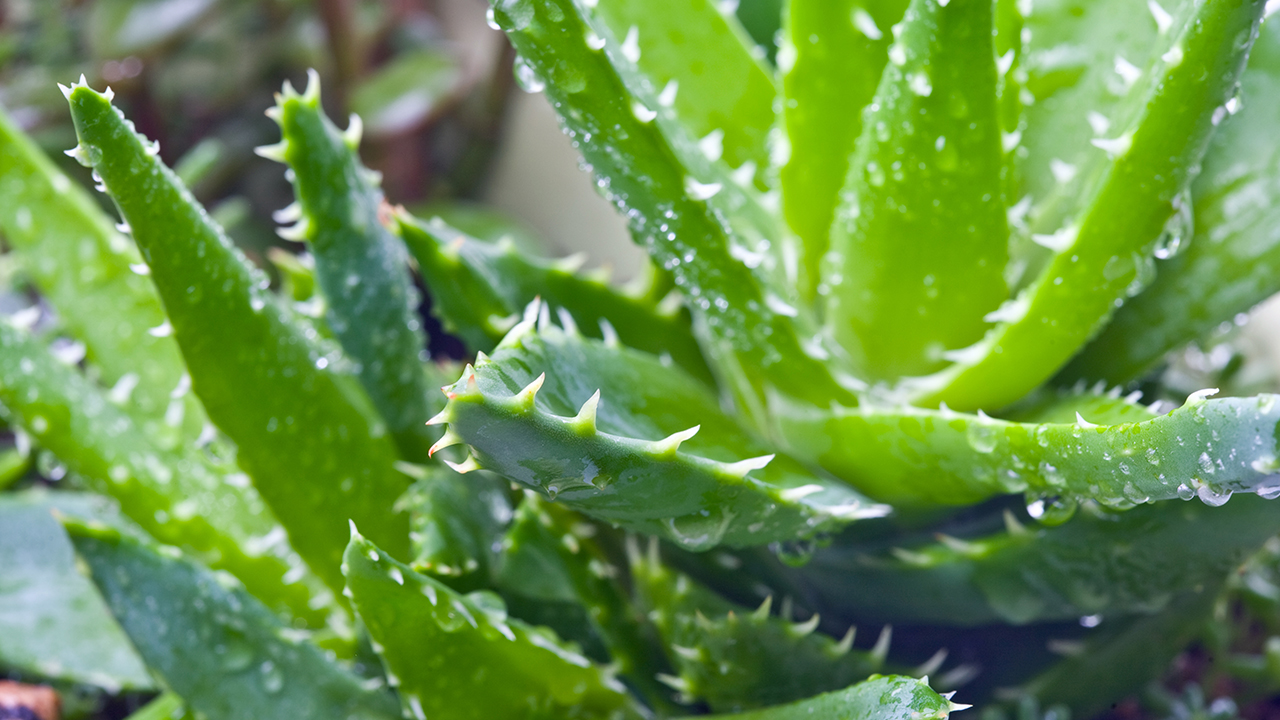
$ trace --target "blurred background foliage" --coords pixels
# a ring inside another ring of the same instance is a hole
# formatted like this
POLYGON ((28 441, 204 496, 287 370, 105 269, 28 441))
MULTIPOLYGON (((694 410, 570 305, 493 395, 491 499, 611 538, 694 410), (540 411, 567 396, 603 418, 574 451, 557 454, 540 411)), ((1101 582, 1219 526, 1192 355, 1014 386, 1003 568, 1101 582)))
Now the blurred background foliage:
MULTIPOLYGON (((323 78, 325 111, 333 118, 359 113, 365 129, 361 152, 367 165, 381 173, 388 201, 436 215, 486 240, 510 235, 521 246, 552 256, 584 251, 592 264, 611 266, 618 280, 629 278, 646 263, 609 205, 600 199, 542 96, 520 92, 512 75, 514 53, 504 37, 485 23, 485 0, 0 0, 0 104, 67 173, 89 184, 88 171, 62 154, 77 141, 57 84, 84 74, 95 88, 110 84, 120 106, 146 136, 160 141, 161 153, 254 261, 279 275, 302 246, 277 238, 272 213, 294 199, 278 164, 256 156, 252 148, 278 140, 278 128, 263 115, 285 78, 301 86, 307 68, 316 68, 323 78)), ((1238 571, 1200 625, 1183 630, 1195 642, 1170 665, 1162 681, 1106 712, 1110 719, 1167 718, 1174 720, 1280 719, 1280 542, 1279 537, 1238 571)), ((1280 327, 1280 307, 1274 301, 1220 328, 1212 337, 1175 354, 1144 388, 1147 397, 1177 401, 1196 388, 1219 387, 1228 395, 1280 391, 1280 339, 1266 327, 1280 327)), ((154 692, 123 692, 110 682, 69 682, 60 668, 18 668, 4 650, 5 633, 26 620, 0 602, 0 677, 54 682, 63 694, 66 717, 124 717, 154 692)), ((24 439, 0 435, 0 488, 72 482, 24 439)), ((736 13, 764 57, 773 59, 783 0, 720 0, 736 13)), ((31 295, 20 274, 0 254, 0 310, 26 306, 11 299, 14 293, 31 295)), ((21 528, 0 518, 0 579, 21 560, 10 552, 21 528)), ((463 348, 425 314, 433 354, 459 356, 463 348)), ((1071 639, 1071 628, 1058 628, 1046 651, 1080 657, 1092 650, 1071 639)), ((1069 720, 1062 709, 1023 705, 1013 720, 1069 720)), ((962 637, 952 649, 964 653, 962 637)))

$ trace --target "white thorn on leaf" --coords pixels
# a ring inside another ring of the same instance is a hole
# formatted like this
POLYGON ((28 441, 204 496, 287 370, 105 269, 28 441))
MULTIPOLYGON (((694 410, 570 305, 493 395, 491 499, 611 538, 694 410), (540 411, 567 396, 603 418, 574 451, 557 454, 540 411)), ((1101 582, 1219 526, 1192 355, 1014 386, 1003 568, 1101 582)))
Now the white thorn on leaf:
POLYGON ((775 453, 746 459, 732 463, 723 464, 723 470, 727 473, 736 477, 741 478, 745 477, 750 471, 762 469, 768 465, 775 457, 775 453))
POLYGON ((677 451, 681 444, 695 436, 700 429, 699 424, 685 430, 674 433, 664 439, 649 443, 649 454, 662 459, 674 459, 677 451))
POLYGON ((574 426, 582 430, 596 431, 597 411, 601 395, 600 389, 597 389, 593 395, 585 401, 576 415, 571 421, 574 426))
POLYGON ((481 467, 473 455, 469 455, 462 463, 455 463, 447 460, 443 461, 452 469, 459 474, 466 474, 474 470, 481 469, 481 467))

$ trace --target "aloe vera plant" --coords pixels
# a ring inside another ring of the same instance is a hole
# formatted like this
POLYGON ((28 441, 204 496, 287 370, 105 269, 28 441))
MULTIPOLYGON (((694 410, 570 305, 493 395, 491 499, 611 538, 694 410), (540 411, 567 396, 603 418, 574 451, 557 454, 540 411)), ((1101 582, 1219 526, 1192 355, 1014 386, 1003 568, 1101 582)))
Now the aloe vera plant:
POLYGON ((711 0, 493 0, 489 21, 514 44, 521 85, 546 95, 596 183, 653 260, 627 288, 567 260, 541 258, 390 204, 359 156, 360 117, 340 129, 322 110, 318 74, 299 92, 287 83, 268 112, 282 139, 257 151, 284 164, 297 201, 277 213, 282 239, 305 243, 306 255, 274 254, 285 292, 243 255, 104 91, 80 82, 64 88, 79 142, 68 154, 87 167, 120 216, 113 219, 0 115, 0 223, 15 264, 51 312, 24 309, 0 325, 0 408, 19 442, 0 485, 23 472, 31 444, 77 491, 0 493, 0 515, 33 530, 0 533, 0 558, 14 556, 25 590, 0 585, 0 609, 66 595, 19 617, 66 618, 70 628, 119 623, 43 650, 36 634, 0 634, 0 666, 36 678, 159 696, 138 717, 279 718, 633 718, 676 717, 938 719, 976 703, 993 718, 1042 706, 1090 716, 1137 690, 1204 629, 1237 569, 1280 532, 1280 398, 1194 392, 1176 407, 1141 402, 1170 394, 1154 365, 1280 290, 1280 151, 1264 130, 1280 122, 1280 29, 1261 0, 1138 1, 790 0, 772 65, 730 13, 711 0), (467 358, 429 358, 416 278, 442 327, 466 345, 467 358), (70 574, 72 546, 101 596, 70 574))

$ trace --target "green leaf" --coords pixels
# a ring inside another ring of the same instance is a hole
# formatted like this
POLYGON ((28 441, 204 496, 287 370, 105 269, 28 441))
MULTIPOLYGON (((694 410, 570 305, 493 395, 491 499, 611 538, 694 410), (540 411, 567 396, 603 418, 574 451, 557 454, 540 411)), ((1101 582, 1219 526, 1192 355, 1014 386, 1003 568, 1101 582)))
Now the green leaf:
POLYGON ((82 84, 67 92, 80 143, 78 157, 93 165, 130 226, 148 264, 169 318, 169 326, 185 356, 194 388, 215 423, 238 445, 238 460, 289 534, 295 547, 316 573, 336 589, 343 585, 338 567, 346 541, 346 520, 357 519, 392 552, 407 554, 407 517, 390 509, 408 482, 393 466, 396 450, 354 378, 329 366, 340 358, 322 353, 267 290, 267 277, 251 265, 104 96, 82 84))
POLYGON ((970 706, 952 703, 948 698, 937 694, 922 680, 899 676, 873 676, 866 681, 846 689, 821 695, 790 704, 734 714, 708 716, 720 720, 810 720, 817 717, 826 720, 945 720, 952 711, 965 709, 970 706))
POLYGON ((1214 389, 1194 393, 1180 409, 1139 423, 1097 424, 1080 414, 1076 422, 1014 422, 953 412, 906 407, 881 410, 836 409, 782 418, 778 427, 796 456, 811 460, 872 498, 897 505, 962 505, 1001 494, 1026 492, 1096 500, 1104 504, 1121 506, 1197 495, 1210 504, 1222 504, 1234 491, 1272 493, 1277 453, 1276 427, 1280 414, 1276 396, 1204 400, 1214 389))
POLYGON ((584 718, 640 717, 633 702, 609 671, 594 665, 574 650, 561 645, 550 633, 507 617, 501 605, 482 594, 464 596, 398 562, 353 530, 344 561, 349 593, 383 661, 392 684, 397 687, 407 716, 419 719, 489 718, 502 717, 555 718, 570 716, 584 718))
POLYGON ((884 658, 882 653, 851 650, 853 629, 840 642, 815 631, 819 617, 798 624, 770 614, 771 598, 754 611, 731 604, 684 575, 663 567, 653 544, 648 558, 637 558, 632 567, 637 589, 649 610, 648 617, 658 628, 680 677, 667 679, 689 699, 704 701, 716 712, 735 712, 795 701, 823 692, 845 688, 881 669, 884 658))
POLYGON ((424 423, 427 416, 427 381, 420 368, 426 345, 417 314, 419 298, 410 278, 406 247, 383 222, 385 200, 356 154, 361 126, 358 116, 353 116, 345 133, 338 130, 321 111, 319 77, 312 71, 305 94, 299 95, 287 83, 271 113, 281 127, 283 138, 279 144, 258 149, 260 154, 281 158, 290 166, 297 203, 276 214, 277 220, 297 222, 282 232, 291 239, 306 241, 314 256, 317 282, 327 302, 326 321, 347 355, 358 365, 358 376, 375 407, 386 421, 406 457, 416 460, 425 459, 430 442, 424 423))
POLYGON ((857 400, 837 382, 828 364, 805 353, 805 347, 825 358, 808 320, 789 298, 796 295, 798 264, 783 259, 799 256, 766 210, 718 164, 709 162, 672 113, 659 103, 660 90, 638 72, 626 49, 592 13, 571 0, 500 0, 494 4, 494 16, 534 74, 546 82, 546 93, 609 198, 627 216, 632 234, 674 278, 678 288, 688 297, 700 340, 716 371, 749 417, 764 425, 766 387, 826 406, 833 398, 853 404, 857 400))
POLYGON ((130 714, 126 720, 180 720, 187 717, 187 713, 181 697, 171 692, 165 692, 152 700, 138 710, 130 714))
POLYGON ((668 688, 658 683, 657 674, 669 670, 661 648, 640 608, 633 604, 622 586, 633 582, 606 553, 599 537, 603 529, 568 509, 527 492, 503 541, 504 552, 494 581, 513 614, 530 623, 550 626, 560 637, 577 641, 589 656, 598 647, 601 660, 614 663, 620 675, 642 693, 651 706, 668 713, 675 710, 668 688))
POLYGON ((1166 671, 1172 658, 1199 634, 1212 613, 1222 585, 1212 582, 1205 587, 1191 590, 1173 600, 1167 609, 1155 615, 1123 619, 1109 623, 1104 620, 1098 635, 1079 642, 1061 643, 1056 649, 1069 655, 1065 659, 1026 683, 1019 692, 1038 698, 1043 705, 1060 704, 1067 706, 1074 717, 1093 717, 1166 671))
POLYGON ((0 495, 0 567, 5 568, 0 590, 0 667, 51 679, 95 685, 115 694, 121 690, 145 690, 153 687, 152 680, 118 624, 113 619, 91 583, 76 571, 74 552, 58 522, 51 516, 51 509, 107 518, 119 512, 103 499, 85 494, 29 492, 0 495))
POLYGON ((1205 156, 1202 172, 1192 186, 1193 206, 1183 208, 1194 220, 1194 227, 1172 224, 1157 249, 1157 275, 1153 284, 1119 310, 1110 323, 1059 376, 1069 382, 1078 377, 1124 383, 1136 378, 1179 345, 1209 335, 1219 324, 1280 291, 1280 201, 1280 146, 1257 142, 1280 123, 1280 22, 1264 23, 1241 80, 1240 94, 1221 108, 1222 121, 1205 156))
POLYGON ((495 558, 492 544, 510 521, 512 510, 508 495, 509 482, 487 473, 474 473, 466 478, 443 466, 434 463, 423 468, 423 477, 401 498, 400 505, 409 511, 413 544, 412 565, 418 571, 446 579, 455 588, 461 583, 487 585, 495 558))
POLYGON ((1272 501, 1244 494, 1221 508, 1198 503, 1164 502, 1112 513, 1086 504, 1067 523, 1053 527, 1008 514, 1002 531, 966 538, 939 535, 889 548, 841 543, 819 550, 809 564, 797 572, 819 598, 819 606, 838 610, 840 616, 893 623, 977 626, 997 622, 1020 624, 1069 619, 1100 614, 1107 618, 1164 611, 1186 587, 1215 586, 1280 528, 1272 501))
MULTIPOLYGON (((1161 56, 1175 44, 1188 15, 1198 7, 1194 0, 1166 0, 1153 4, 1143 0, 1117 0, 1105 3, 1080 3, 1069 0, 1039 0, 1023 20, 1027 32, 1026 87, 1030 101, 1025 110, 1026 125, 1021 138, 1021 190, 1012 200, 1026 200, 1027 219, 1038 233, 1053 233, 1089 200, 1087 192, 1105 170, 1110 158, 1090 143, 1094 139, 1115 137, 1140 118, 1148 87, 1134 73, 1145 75, 1160 71, 1161 56)), ((1029 242, 1017 252, 1034 272, 1052 252, 1029 242)))
POLYGON ((814 473, 789 456, 773 454, 721 411, 717 400, 701 384, 651 356, 585 339, 541 321, 541 331, 533 330, 538 308, 532 304, 530 316, 512 331, 491 359, 483 358, 447 391, 451 401, 433 423, 450 423, 441 446, 466 442, 473 454, 460 468, 486 468, 595 518, 670 539, 691 550, 705 550, 720 544, 746 546, 810 536, 864 517, 877 517, 887 512, 841 484, 814 473))
POLYGON ((714 0, 605 0, 596 7, 596 13, 616 38, 621 38, 638 52, 637 66, 654 86, 673 95, 668 104, 694 137, 702 138, 704 151, 714 160, 722 157, 729 167, 738 168, 750 161, 752 170, 768 168, 769 161, 766 141, 774 124, 774 102, 777 90, 771 73, 754 51, 754 44, 733 15, 725 13, 714 0))
POLYGON ((522 253, 511 243, 492 244, 477 240, 435 218, 425 223, 403 213, 398 215, 401 233, 433 294, 433 311, 441 316, 447 328, 461 336, 471 349, 488 353, 514 324, 527 304, 537 298, 567 311, 584 333, 592 337, 604 336, 602 321, 612 328, 622 344, 657 355, 667 354, 685 370, 711 384, 712 378, 692 331, 688 311, 667 301, 658 302, 646 293, 626 294, 589 275, 575 272, 576 260, 544 261, 522 253))
POLYGON ((318 626, 334 596, 322 589, 284 541, 273 516, 246 478, 228 463, 209 459, 200 448, 174 452, 164 449, 127 414, 73 368, 56 360, 52 354, 7 322, 0 322, 0 401, 10 422, 23 429, 93 489, 115 498, 126 516, 160 541, 183 548, 236 575, 265 602, 318 626))
MULTIPOLYGON (((83 189, 64 174, 0 110, 0 229, 22 268, 57 312, 60 326, 85 344, 88 361, 99 371, 102 382, 113 385, 127 377, 121 388, 134 386, 129 396, 132 408, 141 416, 160 421, 173 401, 170 395, 187 371, 174 339, 147 332, 164 322, 164 313, 149 281, 132 269, 143 267, 138 253, 83 189)), ((193 396, 178 401, 184 404, 185 427, 194 435, 200 431, 204 416, 193 396)))
POLYGON ((940 4, 931 0, 913 0, 888 52, 890 59, 867 113, 831 229, 831 266, 824 278, 828 325, 866 378, 888 380, 940 370, 946 353, 971 345, 982 337, 988 321, 983 318, 1008 297, 1002 273, 1008 259, 1008 229, 1003 197, 1004 160, 997 103, 997 73, 993 36, 993 2, 974 1, 940 4))
POLYGON ((85 561, 97 586, 149 668, 192 708, 211 720, 274 720, 288 717, 321 720, 389 720, 399 718, 394 699, 384 691, 363 689, 361 680, 330 660, 296 630, 290 628, 253 597, 209 571, 163 547, 145 545, 104 526, 73 520, 64 520, 78 554, 85 561))
POLYGON ((371 135, 395 136, 420 127, 445 106, 461 77, 462 71, 455 57, 436 48, 423 48, 401 53, 370 76, 363 78, 351 95, 351 109, 363 119, 371 135))
POLYGON ((1112 127, 1112 137, 1094 140, 1095 150, 1112 156, 1097 182, 1086 192, 1082 210, 1055 234, 1041 238, 1057 252, 1031 285, 1001 314, 1006 318, 981 341, 957 355, 958 363, 919 384, 915 402, 930 405, 945 402, 956 409, 1000 408, 1019 398, 1054 374, 1113 313, 1117 303, 1136 293, 1152 279, 1154 246, 1203 154, 1213 128, 1213 112, 1232 94, 1263 9, 1261 1, 1235 2, 1203 2, 1197 5, 1167 51, 1133 91, 1142 104, 1134 122, 1112 127))
POLYGON ((892 37, 890 28, 902 19, 908 3, 904 0, 793 0, 789 3, 781 60, 784 93, 783 120, 791 154, 779 175, 784 215, 791 229, 802 239, 807 276, 815 281, 804 296, 811 301, 816 288, 820 261, 829 248, 830 231, 840 190, 844 186, 855 142, 862 130, 862 112, 877 90, 892 37))

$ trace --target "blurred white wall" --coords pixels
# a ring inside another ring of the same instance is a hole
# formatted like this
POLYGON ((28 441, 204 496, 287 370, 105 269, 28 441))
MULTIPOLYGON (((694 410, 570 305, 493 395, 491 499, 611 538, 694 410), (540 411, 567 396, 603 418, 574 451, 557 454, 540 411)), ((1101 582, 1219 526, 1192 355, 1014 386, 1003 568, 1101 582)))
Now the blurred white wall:
POLYGON ((635 275, 644 257, 644 252, 632 243, 623 220, 609 203, 598 195, 592 177, 578 168, 579 157, 559 128, 555 113, 542 93, 532 94, 516 91, 511 98, 502 138, 485 199, 495 207, 528 224, 546 240, 549 252, 562 255, 577 252, 587 252, 589 266, 608 265, 613 266, 617 280, 625 280, 635 275))

